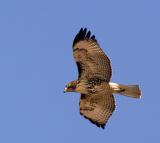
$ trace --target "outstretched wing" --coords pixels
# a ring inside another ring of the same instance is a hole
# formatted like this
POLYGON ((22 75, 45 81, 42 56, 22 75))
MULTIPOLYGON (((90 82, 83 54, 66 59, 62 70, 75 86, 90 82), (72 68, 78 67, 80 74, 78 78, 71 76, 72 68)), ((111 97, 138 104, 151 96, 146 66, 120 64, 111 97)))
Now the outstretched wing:
POLYGON ((97 94, 87 95, 83 94, 81 95, 80 104, 80 114, 82 115, 86 118, 90 120, 91 122, 104 129, 105 126, 109 118, 112 114, 115 109, 115 102, 114 98, 112 94, 97 94))
POLYGON ((99 45, 93 34, 91 37, 91 33, 89 30, 88 33, 86 28, 84 29, 81 28, 81 29, 74 39, 73 46, 74 57, 78 67, 79 75, 79 79, 93 78, 95 77, 105 81, 108 82, 110 81, 112 72, 111 68, 111 64, 109 59, 102 50, 99 45))

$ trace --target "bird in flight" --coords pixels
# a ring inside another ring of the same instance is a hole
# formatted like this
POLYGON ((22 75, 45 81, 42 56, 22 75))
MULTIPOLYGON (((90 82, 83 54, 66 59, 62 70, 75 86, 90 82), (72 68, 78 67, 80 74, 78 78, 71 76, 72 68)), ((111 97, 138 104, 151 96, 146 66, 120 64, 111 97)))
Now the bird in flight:
POLYGON ((90 35, 92 33, 85 28, 81 28, 77 35, 75 37, 73 43, 73 48, 74 58, 77 65, 79 74, 77 80, 72 81, 65 86, 64 92, 77 92, 81 94, 79 105, 80 107, 80 114, 91 121, 94 124, 104 129, 107 122, 110 117, 114 111, 115 109, 115 100, 113 94, 119 94, 135 98, 139 98, 141 97, 141 93, 140 89, 138 85, 124 85, 111 82, 110 82, 112 74, 112 69, 110 60, 100 47, 94 35, 90 35))

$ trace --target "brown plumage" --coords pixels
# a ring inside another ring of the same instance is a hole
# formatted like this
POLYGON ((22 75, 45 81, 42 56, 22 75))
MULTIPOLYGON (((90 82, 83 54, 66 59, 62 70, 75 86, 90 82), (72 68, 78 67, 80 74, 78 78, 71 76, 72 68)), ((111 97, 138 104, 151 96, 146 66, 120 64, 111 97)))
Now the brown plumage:
POLYGON ((111 64, 110 60, 109 59, 102 50, 99 45, 94 35, 91 35, 91 32, 86 29, 81 28, 77 35, 76 36, 73 42, 73 50, 74 56, 78 69, 79 74, 78 76, 78 80, 73 81, 68 84, 65 89, 65 92, 77 92, 81 93, 80 104, 79 102, 80 108, 80 114, 91 121, 93 123, 99 127, 104 128, 109 118, 112 114, 115 109, 115 100, 113 96, 114 92, 116 94, 120 94, 136 98, 139 98, 141 94, 140 90, 138 85, 122 85, 110 82, 112 73, 111 64))

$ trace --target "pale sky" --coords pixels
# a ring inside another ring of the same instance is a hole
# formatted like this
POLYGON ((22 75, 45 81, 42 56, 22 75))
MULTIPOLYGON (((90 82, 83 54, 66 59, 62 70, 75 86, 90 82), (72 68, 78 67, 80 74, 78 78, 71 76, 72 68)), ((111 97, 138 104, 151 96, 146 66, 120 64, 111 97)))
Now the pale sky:
POLYGON ((15 0, 1 0, 0 3, 0 143, 80 143, 84 142, 101 143, 105 142, 112 143, 136 143, 143 143, 160 142, 160 103, 159 83, 160 63, 160 7, 159 9, 160 2, 155 0, 138 0, 130 1, 126 0, 116 1, 103 0, 99 1, 83 0, 79 1, 71 0, 66 1, 58 0, 29 0, 25 1, 15 0), (81 27, 87 27, 96 37, 104 51, 110 58, 112 62, 113 73, 112 80, 114 82, 126 84, 139 84, 143 93, 143 97, 139 100, 129 98, 119 95, 115 95, 116 99, 117 108, 113 115, 106 126, 105 131, 97 127, 79 115, 79 102, 80 94, 76 93, 63 93, 63 89, 68 82, 76 79, 78 75, 77 68, 73 58, 72 43, 74 37, 81 27))

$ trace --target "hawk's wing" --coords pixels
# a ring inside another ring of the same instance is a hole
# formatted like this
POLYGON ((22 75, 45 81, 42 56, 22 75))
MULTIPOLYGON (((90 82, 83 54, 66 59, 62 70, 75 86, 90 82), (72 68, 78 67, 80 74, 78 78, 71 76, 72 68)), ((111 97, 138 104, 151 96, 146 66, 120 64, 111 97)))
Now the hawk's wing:
POLYGON ((88 119, 93 123, 97 125, 98 127, 102 127, 104 130, 105 125, 115 109, 115 101, 113 96, 114 95, 106 93, 108 94, 97 94, 87 95, 83 94, 81 95, 80 104, 80 114, 84 116, 84 117, 88 119))
POLYGON ((112 72, 111 68, 111 64, 109 59, 102 50, 96 40, 94 35, 91 36, 91 34, 89 30, 88 33, 86 27, 83 31, 82 27, 81 29, 74 39, 73 46, 74 57, 78 67, 79 74, 79 78, 82 79, 91 78, 95 77, 105 81, 108 82, 110 81, 112 72))

